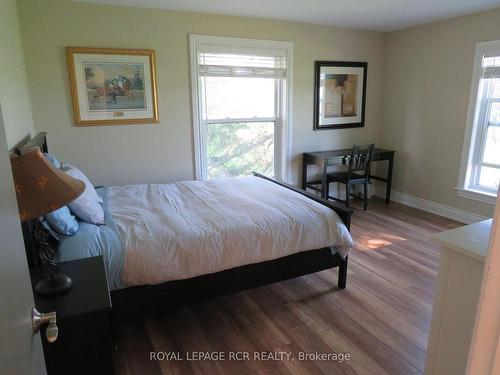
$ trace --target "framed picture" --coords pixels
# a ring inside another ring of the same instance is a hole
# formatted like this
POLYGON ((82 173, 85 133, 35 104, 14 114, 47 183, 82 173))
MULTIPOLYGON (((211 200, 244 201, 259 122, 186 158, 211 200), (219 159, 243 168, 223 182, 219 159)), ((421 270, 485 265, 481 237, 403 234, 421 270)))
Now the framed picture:
POLYGON ((155 53, 151 50, 121 49, 87 48, 67 47, 67 57, 75 124, 79 126, 100 125, 158 123, 159 119, 157 100, 155 69, 155 53))
POLYGON ((314 130, 333 129, 360 127, 364 126, 367 71, 367 62, 345 62, 323 61, 315 61, 315 68, 314 113, 314 130))

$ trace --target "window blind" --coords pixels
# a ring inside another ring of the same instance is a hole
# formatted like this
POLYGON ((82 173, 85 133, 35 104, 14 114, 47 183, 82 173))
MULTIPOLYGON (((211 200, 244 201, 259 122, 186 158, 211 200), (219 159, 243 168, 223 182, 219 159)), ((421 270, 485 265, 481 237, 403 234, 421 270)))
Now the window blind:
POLYGON ((486 79, 495 79, 500 78, 500 56, 492 56, 490 57, 483 57, 482 63, 482 67, 481 78, 486 79))
POLYGON ((202 52, 198 54, 198 70, 199 76, 206 77, 210 76, 215 77, 242 77, 259 78, 282 79, 286 78, 286 58, 282 56, 250 55, 245 55, 221 53, 216 53, 202 52))

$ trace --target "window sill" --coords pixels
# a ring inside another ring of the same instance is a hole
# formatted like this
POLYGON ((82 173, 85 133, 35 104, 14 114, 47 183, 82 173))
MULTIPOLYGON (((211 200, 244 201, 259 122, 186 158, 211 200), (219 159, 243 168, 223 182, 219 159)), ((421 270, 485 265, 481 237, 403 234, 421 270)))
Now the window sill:
POLYGON ((495 205, 496 203, 497 197, 496 195, 492 193, 488 193, 476 190, 457 187, 456 189, 457 191, 457 195, 458 195, 462 197, 471 199, 485 203, 495 205))

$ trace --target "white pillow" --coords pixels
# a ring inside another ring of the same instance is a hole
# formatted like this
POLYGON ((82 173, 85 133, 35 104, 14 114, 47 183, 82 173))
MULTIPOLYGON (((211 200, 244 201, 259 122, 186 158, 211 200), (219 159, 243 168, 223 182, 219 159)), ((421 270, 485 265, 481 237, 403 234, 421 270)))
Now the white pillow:
POLYGON ((73 201, 68 204, 70 211, 81 220, 92 224, 99 225, 104 224, 104 211, 101 204, 103 201, 96 191, 92 184, 84 174, 78 169, 64 162, 60 168, 67 174, 72 177, 82 181, 85 185, 85 189, 83 193, 73 201))

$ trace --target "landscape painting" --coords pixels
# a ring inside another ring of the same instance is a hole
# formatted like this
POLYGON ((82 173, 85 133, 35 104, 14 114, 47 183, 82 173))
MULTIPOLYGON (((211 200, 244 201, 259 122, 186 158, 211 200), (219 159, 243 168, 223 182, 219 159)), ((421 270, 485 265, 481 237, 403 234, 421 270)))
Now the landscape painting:
POLYGON ((366 79, 367 63, 363 62, 351 62, 317 61, 315 65, 314 130, 347 128, 364 126, 366 79))
POLYGON ((153 50, 113 49, 68 47, 67 52, 68 66, 75 122, 77 126, 100 125, 159 123, 157 101, 155 68, 155 55, 153 50))
POLYGON ((144 68, 142 64, 110 63, 83 62, 83 66, 86 80, 86 89, 88 101, 88 110, 93 111, 111 110, 112 111, 121 110, 146 109, 144 93, 144 68))

